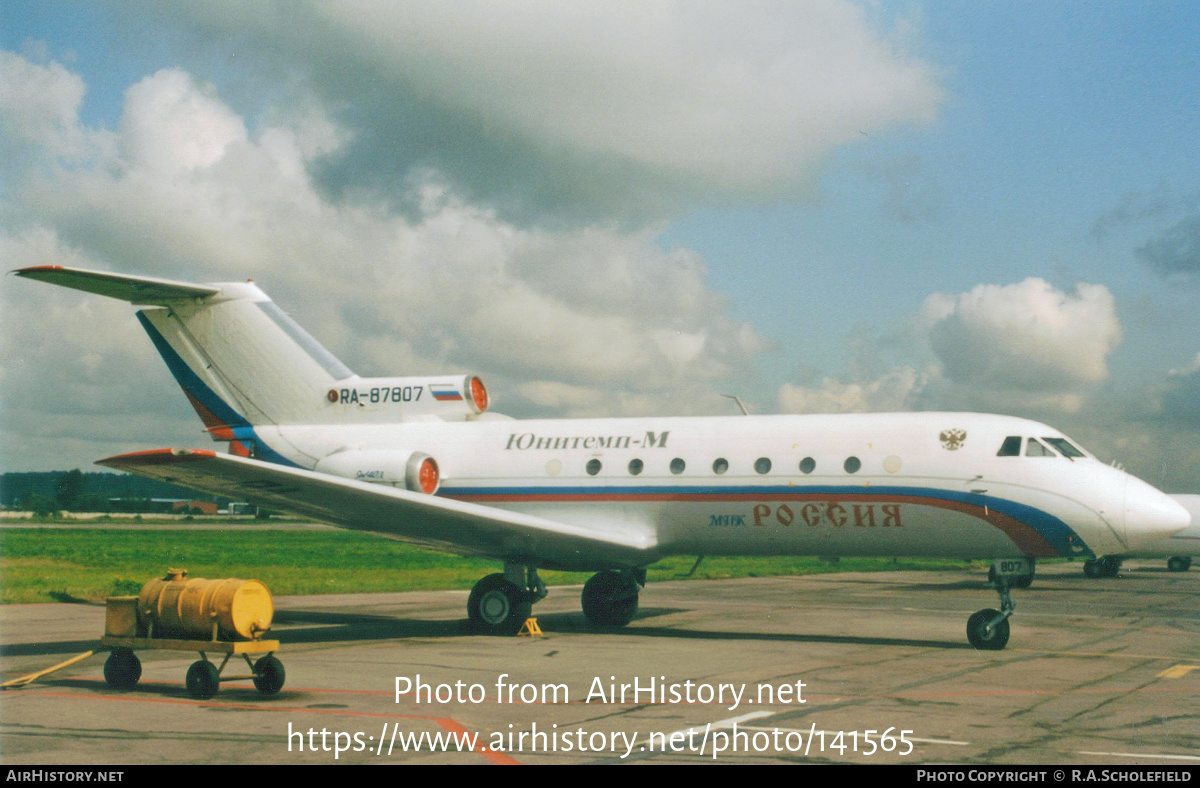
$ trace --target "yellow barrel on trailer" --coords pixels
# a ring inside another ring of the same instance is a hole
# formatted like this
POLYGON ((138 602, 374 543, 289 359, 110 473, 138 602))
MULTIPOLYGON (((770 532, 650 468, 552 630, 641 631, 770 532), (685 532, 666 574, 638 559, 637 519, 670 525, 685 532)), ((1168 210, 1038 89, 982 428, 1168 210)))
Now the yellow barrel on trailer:
POLYGON ((265 584, 255 580, 187 578, 187 570, 170 569, 164 577, 149 581, 142 588, 138 598, 137 615, 140 628, 157 638, 201 638, 231 640, 255 640, 270 627, 273 616, 273 600, 265 584))

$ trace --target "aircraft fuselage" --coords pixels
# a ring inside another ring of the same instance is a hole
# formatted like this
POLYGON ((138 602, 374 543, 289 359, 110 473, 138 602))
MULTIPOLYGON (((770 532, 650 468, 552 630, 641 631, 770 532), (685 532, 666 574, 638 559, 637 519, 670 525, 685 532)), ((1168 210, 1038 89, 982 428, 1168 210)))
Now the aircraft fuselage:
MULTIPOLYGON (((1154 505, 1161 492, 1087 454, 1070 459, 1060 454, 997 456, 1006 437, 1066 440, 1058 431, 1037 422, 1012 417, 967 413, 874 414, 543 420, 485 419, 452 423, 424 421, 387 425, 256 427, 256 438, 301 467, 320 469, 320 459, 358 451, 362 464, 339 471, 368 482, 387 478, 373 463, 393 452, 423 451, 436 459, 442 479, 438 495, 578 525, 609 529, 652 530, 657 536, 656 554, 934 556, 977 558, 1088 556, 1128 550, 1129 538, 1155 527, 1154 505), (1127 530, 1127 508, 1137 513, 1127 530)), ((527 555, 545 566, 596 569, 588 557, 527 555)))

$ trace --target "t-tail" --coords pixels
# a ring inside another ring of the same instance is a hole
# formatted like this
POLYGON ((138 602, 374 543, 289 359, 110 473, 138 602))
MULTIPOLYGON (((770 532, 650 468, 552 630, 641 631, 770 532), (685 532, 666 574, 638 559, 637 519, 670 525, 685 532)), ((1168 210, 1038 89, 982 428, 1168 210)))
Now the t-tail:
POLYGON ((251 282, 197 284, 52 266, 40 266, 15 270, 16 275, 122 300, 144 307, 136 315, 213 439, 230 442, 232 452, 245 455, 255 453, 255 426, 391 423, 414 419, 469 420, 487 410, 488 394, 480 378, 468 375, 380 378, 359 378, 251 282))

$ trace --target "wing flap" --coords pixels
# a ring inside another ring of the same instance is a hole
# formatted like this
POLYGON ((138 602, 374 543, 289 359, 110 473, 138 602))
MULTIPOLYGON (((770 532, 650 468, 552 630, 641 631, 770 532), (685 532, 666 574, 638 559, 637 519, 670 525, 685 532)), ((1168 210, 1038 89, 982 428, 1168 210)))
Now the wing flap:
POLYGON ((208 297, 221 292, 218 288, 164 279, 99 272, 51 265, 29 267, 12 271, 15 275, 117 299, 140 305, 163 305, 183 299, 208 297))
POLYGON ((655 560, 656 537, 650 529, 611 531, 559 522, 510 511, 245 458, 197 449, 163 449, 116 456, 101 460, 97 464, 247 502, 281 512, 316 519, 347 528, 374 532, 452 552, 516 560, 540 560, 563 566, 639 566, 655 560))

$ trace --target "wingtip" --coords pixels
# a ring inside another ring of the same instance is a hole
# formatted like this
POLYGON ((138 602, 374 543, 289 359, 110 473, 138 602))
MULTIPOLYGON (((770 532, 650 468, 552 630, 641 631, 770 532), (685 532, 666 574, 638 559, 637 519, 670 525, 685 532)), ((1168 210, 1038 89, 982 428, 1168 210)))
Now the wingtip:
POLYGON ((62 270, 65 268, 60 265, 41 265, 37 266, 31 266, 13 269, 7 273, 20 276, 28 276, 35 273, 49 271, 62 270))

